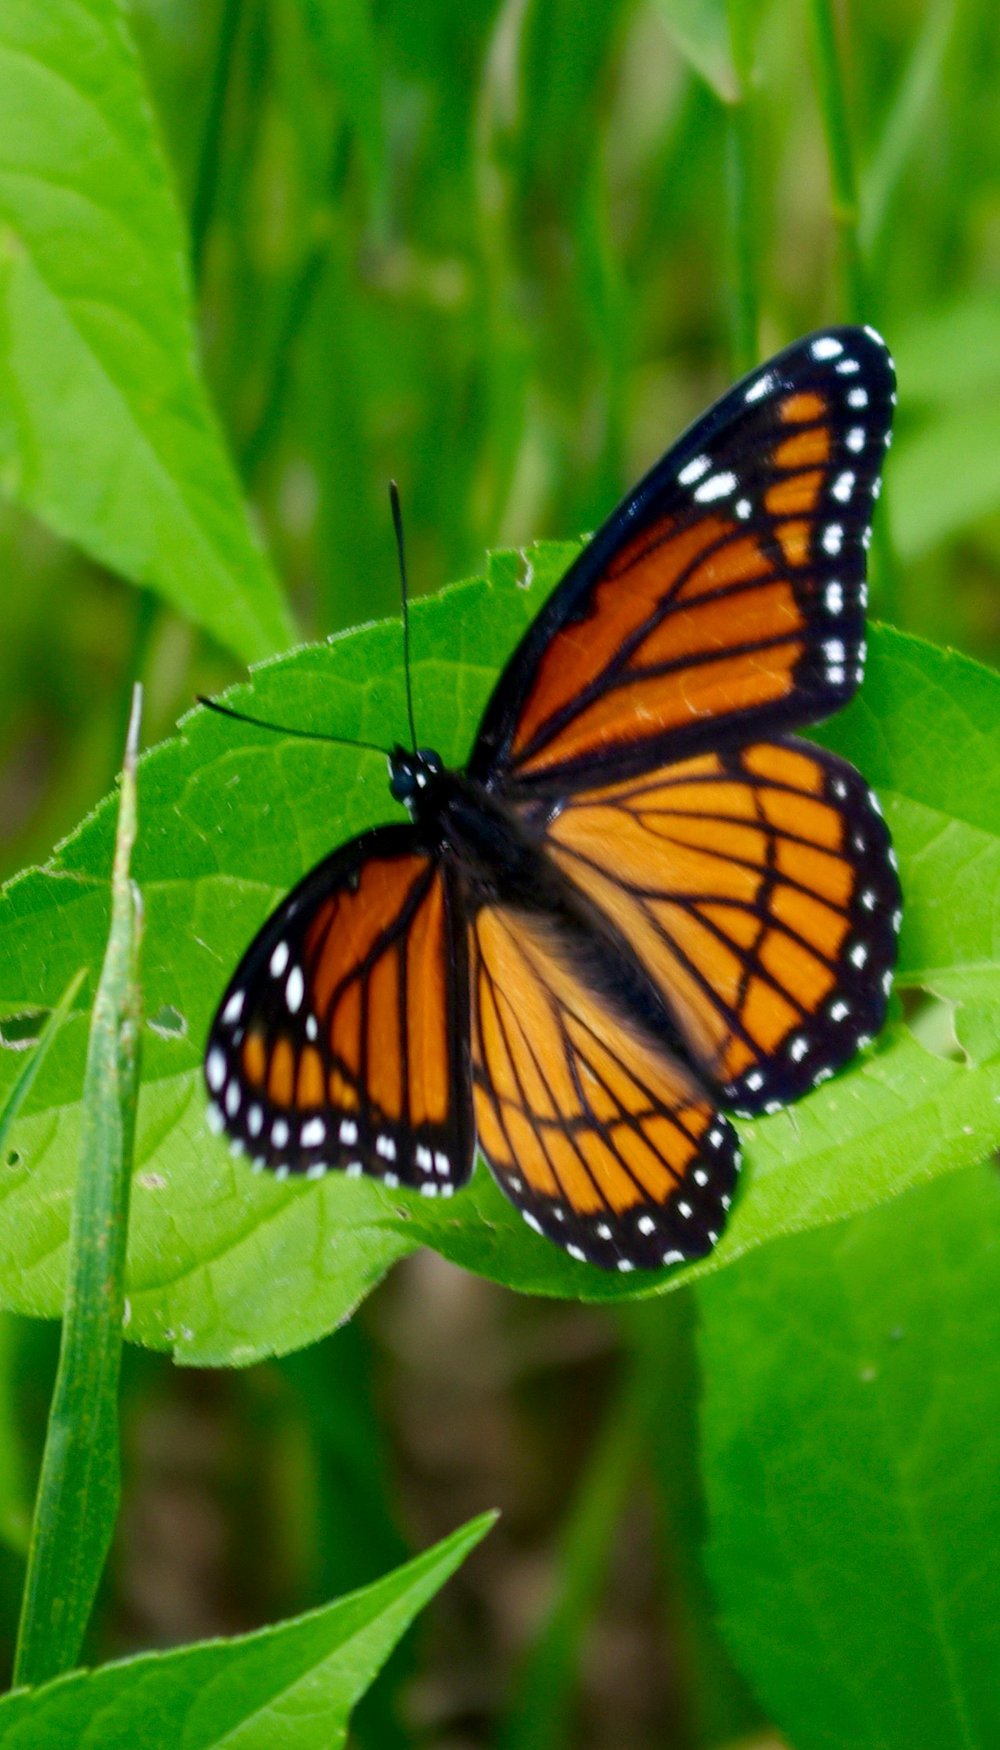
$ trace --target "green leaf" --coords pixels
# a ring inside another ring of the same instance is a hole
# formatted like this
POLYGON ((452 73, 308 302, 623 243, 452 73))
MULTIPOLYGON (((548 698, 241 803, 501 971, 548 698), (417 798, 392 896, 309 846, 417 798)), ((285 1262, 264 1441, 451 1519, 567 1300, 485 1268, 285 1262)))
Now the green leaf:
MULTIPOLYGON (((81 968, 75 973, 39 1032, 36 1040, 30 1046, 30 1054, 6 1096, 0 1116, 0 1155, 2 1155, 8 1132, 28 1096, 58 1031, 73 1009, 75 999, 86 975, 86 968, 81 968)), ((18 1043, 16 1049, 28 1048, 18 1043)))
POLYGON ((126 749, 111 884, 111 930, 93 1010, 83 1099, 80 1166, 73 1200, 65 1310, 58 1367, 35 1506, 15 1663, 15 1683, 37 1685, 71 1668, 77 1658, 114 1529, 120 1490, 118 1407, 127 1229, 141 1045, 141 991, 139 981, 141 902, 129 874, 136 833, 136 767, 141 697, 137 686, 126 749))
POLYGON ((730 1645, 782 1732, 800 1750, 909 1750, 918 1743, 939 1750, 984 1750, 1000 1741, 1000 1621, 996 1608, 996 1553, 1000 1532, 994 1433, 1000 1422, 1000 1184, 994 1171, 979 1167, 929 1186, 861 1219, 772 1248, 697 1290, 702 1314, 704 1465, 711 1523, 708 1557, 730 1645))
POLYGON ((185 246, 174 196, 120 0, 8 0, 0 19, 0 112, 4 117, 0 164, 0 486, 98 561, 163 596, 242 659, 256 659, 290 643, 293 629, 279 589, 252 531, 195 360, 185 246))
POLYGON ((153 1750, 223 1750, 334 1750, 346 1741, 348 1715, 412 1620, 489 1530, 496 1516, 487 1513, 376 1583, 313 1612, 237 1639, 208 1642, 163 1654, 151 1654, 70 1676, 33 1692, 20 1691, 0 1698, 0 1747, 44 1743, 48 1750, 153 1750))
MULTIPOLYGON (((183 1019, 173 1037, 147 1037, 130 1247, 130 1335, 194 1363, 235 1363, 302 1345, 343 1320, 397 1258, 426 1242, 462 1265, 525 1291, 600 1300, 660 1291, 676 1278, 624 1279, 583 1267, 528 1230, 481 1166, 468 1190, 443 1205, 336 1174, 317 1184, 279 1184, 236 1161, 205 1129, 201 1053, 207 1027, 230 970, 257 927, 292 882, 346 836, 394 815, 381 758, 320 743, 312 745, 198 713, 143 763, 144 833, 135 858, 148 909, 145 974, 149 1014, 169 1004, 183 1019)), ((973 663, 887 629, 873 628, 867 687, 826 735, 875 782, 900 849, 906 903, 899 979, 978 1009, 997 990, 1000 740, 1000 679, 973 663)), ((787 1112, 745 1126, 747 1167, 728 1231, 701 1274, 782 1234, 841 1218, 935 1174, 980 1160, 1000 1141, 1000 1044, 977 1066, 932 1055, 897 1022, 847 1071, 787 1112)), ((576 549, 568 544, 532 549, 532 587, 518 588, 519 556, 495 554, 487 577, 414 604, 414 679, 419 737, 451 761, 463 760, 499 666, 576 549)), ((67 1023, 17 1131, 22 1166, 8 1174, 0 1215, 0 1282, 12 1309, 48 1315, 60 1306, 68 1190, 77 1149, 80 1026, 67 1023)), ((105 803, 47 866, 11 884, 0 912, 0 1014, 45 1002, 92 953, 104 927, 110 811, 105 803)), ((390 744, 406 723, 399 624, 380 623, 268 665, 233 700, 268 719, 390 744)))

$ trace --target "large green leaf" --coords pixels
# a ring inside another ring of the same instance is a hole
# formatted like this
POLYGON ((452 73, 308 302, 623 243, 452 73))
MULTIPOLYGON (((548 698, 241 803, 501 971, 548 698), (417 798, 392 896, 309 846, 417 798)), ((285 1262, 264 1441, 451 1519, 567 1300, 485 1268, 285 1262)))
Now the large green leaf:
POLYGON ((7 0, 0 15, 0 406, 0 486, 103 564, 160 593, 244 660, 261 657, 291 642, 291 624, 276 581, 254 536, 195 362, 184 234, 120 0, 7 0))
MULTIPOLYGON (((468 1190, 444 1205, 335 1174, 319 1184, 278 1184, 234 1161, 204 1127, 200 1056, 207 1025, 231 967, 268 910, 303 871, 349 833, 394 815, 380 758, 246 728, 203 713, 186 718, 182 735, 149 754, 140 772, 144 829, 134 864, 147 901, 146 992, 151 1023, 139 1124, 130 1263, 131 1335, 194 1362, 235 1362, 305 1343, 345 1317, 394 1260, 425 1241, 459 1263, 523 1290, 600 1299, 661 1290, 670 1278, 620 1279, 579 1265, 527 1229, 482 1168, 468 1190)), ((901 943, 901 983, 937 989, 954 1002, 980 1006, 997 994, 996 917, 1000 852, 1000 682, 986 670, 891 631, 874 629, 869 683, 829 735, 876 783, 900 849, 907 908, 901 943)), ((723 1243, 697 1270, 710 1271, 776 1236, 856 1212, 936 1173, 981 1159, 1000 1139, 1000 1046, 983 1035, 978 1064, 933 1056, 897 1021, 853 1067, 787 1112, 745 1126, 745 1181, 723 1243)), ((451 760, 463 759, 499 664, 575 549, 555 546, 534 550, 531 588, 518 588, 518 556, 495 555, 488 576, 416 604, 414 677, 419 735, 451 760)), ((0 1211, 0 1281, 11 1308, 43 1315, 58 1311, 79 1117, 82 1021, 64 1027, 16 1133, 21 1162, 6 1172, 0 1211)), ((96 959, 105 924, 109 807, 105 803, 45 868, 12 883, 0 908, 0 1014, 54 1001, 72 969, 96 959)), ((399 624, 385 622, 278 661, 255 674, 252 709, 271 720, 390 742, 405 724, 399 624)))
POLYGON ((35 1690, 20 1690, 0 1698, 0 1748, 45 1744, 48 1750, 170 1750, 214 1750, 335 1750, 346 1741, 348 1716, 407 1627, 490 1528, 495 1516, 489 1513, 469 1523, 419 1557, 374 1584, 311 1613, 237 1639, 214 1641, 79 1672, 35 1690))
POLYGON ((708 1554, 728 1643, 780 1728, 797 1750, 988 1750, 1000 1741, 1000 1617, 997 1612, 996 1552, 1000 1529, 995 1435, 1000 1419, 1000 1185, 995 1170, 979 1167, 926 1187, 865 1218, 770 1247, 740 1269, 701 1284, 704 1466, 711 1525, 708 1554))

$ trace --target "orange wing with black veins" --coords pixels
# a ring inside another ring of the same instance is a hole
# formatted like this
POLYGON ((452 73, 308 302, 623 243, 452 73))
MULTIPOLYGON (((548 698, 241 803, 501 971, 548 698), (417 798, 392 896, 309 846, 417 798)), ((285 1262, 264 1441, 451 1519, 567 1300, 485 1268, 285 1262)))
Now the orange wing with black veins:
POLYGON ((832 754, 791 737, 682 761, 637 778, 573 793, 549 816, 544 842, 563 874, 580 890, 644 970, 694 1065, 724 1103, 747 1115, 784 1104, 835 1072, 883 1023, 896 957, 901 902, 895 859, 877 801, 854 768, 832 754))
POLYGON ((473 1005, 473 1098, 479 1144, 500 1186, 530 1224, 575 1257, 611 1269, 657 1268, 708 1252, 724 1226, 738 1168, 736 1134, 686 1067, 624 1012, 610 993, 591 980, 546 920, 502 906, 484 906, 469 928, 473 1005))
POLYGON ((872 331, 842 328, 799 342, 731 390, 652 470, 583 551, 523 639, 494 690, 470 764, 471 774, 508 793, 557 793, 818 720, 849 700, 863 676, 866 551, 895 399, 892 364, 884 344, 872 331))
POLYGON ((446 1196, 468 1179, 474 1155, 468 1067, 468 978, 465 937, 451 871, 422 848, 412 827, 391 825, 363 835, 319 865, 277 910, 250 947, 219 1006, 206 1052, 206 1077, 211 1095, 210 1120, 262 1169, 319 1177, 331 1167, 446 1196))

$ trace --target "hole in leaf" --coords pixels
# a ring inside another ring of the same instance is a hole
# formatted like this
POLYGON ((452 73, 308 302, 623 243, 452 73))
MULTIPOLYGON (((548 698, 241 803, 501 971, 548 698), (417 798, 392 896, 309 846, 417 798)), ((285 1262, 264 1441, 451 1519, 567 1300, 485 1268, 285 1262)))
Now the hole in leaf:
POLYGON ((28 1049, 36 1043, 50 1015, 50 1010, 29 1010, 5 1017, 0 1022, 0 1045, 8 1049, 20 1051, 28 1049))
POLYGON ((182 1038, 187 1034, 187 1018, 171 1004, 163 1004, 148 1020, 149 1028, 161 1037, 173 1039, 182 1038))
POLYGON ((516 578, 517 586, 525 590, 530 589, 534 581, 535 571, 534 563, 525 548, 518 551, 519 566, 516 578))
POLYGON ((956 1033, 955 1019, 956 1007, 955 1003, 921 987, 912 987, 899 992, 903 1017, 914 1036, 927 1052, 946 1060, 963 1061, 966 1055, 956 1033))
POLYGON ((14 1148, 8 1151, 6 1159, 6 1166, 13 1168, 20 1164, 22 1158, 20 1152, 14 1148))

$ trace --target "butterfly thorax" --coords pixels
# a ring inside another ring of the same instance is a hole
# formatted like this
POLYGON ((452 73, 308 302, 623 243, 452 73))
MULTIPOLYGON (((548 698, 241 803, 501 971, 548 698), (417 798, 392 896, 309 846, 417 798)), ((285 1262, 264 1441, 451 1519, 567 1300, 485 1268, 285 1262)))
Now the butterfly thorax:
POLYGON ((563 899, 563 886, 525 817, 493 796, 480 782, 445 766, 437 753, 429 749, 411 751, 397 746, 390 756, 390 790, 395 800, 403 802, 428 848, 458 864, 469 898, 480 903, 494 899, 529 905, 533 909, 548 910, 563 899))

